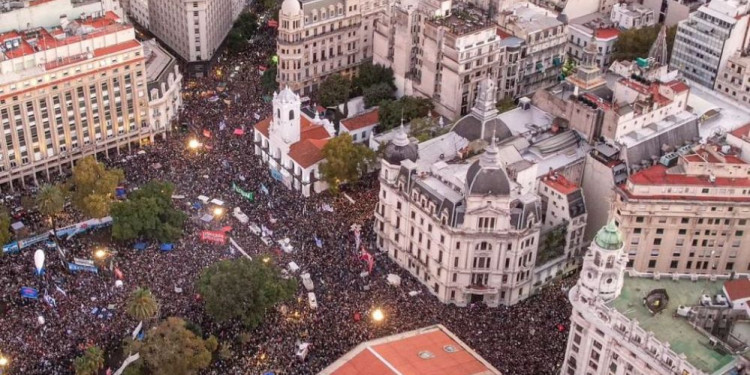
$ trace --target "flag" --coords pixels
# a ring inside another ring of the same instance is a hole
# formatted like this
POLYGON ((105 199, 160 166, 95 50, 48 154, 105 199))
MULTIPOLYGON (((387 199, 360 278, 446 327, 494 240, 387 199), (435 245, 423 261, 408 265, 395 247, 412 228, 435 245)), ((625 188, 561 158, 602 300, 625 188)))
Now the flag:
POLYGON ((43 298, 51 307, 55 307, 56 309, 56 302, 54 298, 47 294, 46 290, 43 298))
POLYGON ((254 117, 256 120, 260 120, 261 117, 260 116, 258 113, 254 113, 254 117))
POLYGON ((321 240, 315 235, 314 234, 314 239, 317 247, 320 248, 322 248, 322 244, 323 244, 322 240, 321 240))
POLYGON ((361 248, 360 258, 361 260, 365 260, 368 264, 368 272, 371 273, 374 265, 374 258, 370 253, 366 251, 364 247, 361 248))
POLYGON ((204 129, 203 132, 203 136, 209 138, 211 138, 211 133, 208 129, 204 129))
POLYGON ((124 279, 124 275, 120 269, 116 267, 114 271, 114 273, 116 277, 118 280, 122 280, 124 279))
POLYGON ((262 192, 267 195, 269 194, 269 191, 267 187, 262 183, 261 184, 260 188, 261 192, 262 192))
POLYGON ((219 125, 219 130, 221 131, 225 130, 226 126, 226 124, 224 120, 222 120, 219 125))
POLYGON ((324 203, 323 203, 321 207, 322 210, 325 211, 330 212, 334 212, 334 211, 333 207, 328 204, 324 203))
POLYGON ((66 297, 67 297, 67 293, 62 289, 58 286, 56 286, 56 290, 57 290, 61 293, 66 297))

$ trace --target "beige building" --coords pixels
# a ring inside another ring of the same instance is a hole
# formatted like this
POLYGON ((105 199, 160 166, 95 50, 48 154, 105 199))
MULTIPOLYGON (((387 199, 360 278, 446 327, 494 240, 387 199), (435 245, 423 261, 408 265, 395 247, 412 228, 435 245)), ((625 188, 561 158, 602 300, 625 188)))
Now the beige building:
POLYGON ((281 87, 288 87, 294 91, 303 95, 311 94, 330 75, 335 73, 350 76, 356 74, 359 65, 373 56, 373 31, 375 20, 386 4, 385 0, 308 0, 304 1, 294 0, 284 0, 279 15, 279 24, 277 44, 277 52, 279 59, 277 81, 281 87))
POLYGON ((176 58, 170 55, 156 40, 152 39, 144 42, 144 55, 147 61, 146 68, 149 103, 148 108, 148 123, 158 129, 171 129, 171 122, 179 112, 182 105, 182 98, 181 91, 183 78, 178 66, 176 58))
MULTIPOLYGON (((162 42, 180 57, 188 62, 198 62, 210 60, 220 46, 232 27, 234 21, 238 14, 236 0, 172 0, 168 1, 149 1, 148 6, 150 31, 162 42)), ((191 68, 197 67, 202 64, 194 64, 191 68)), ((199 70, 190 73, 200 74, 199 70)))
POLYGON ((750 166, 733 154, 733 149, 726 147, 721 150, 710 144, 695 149, 695 153, 663 158, 661 163, 630 175, 626 183, 615 188, 614 216, 620 224, 629 260, 628 266, 640 273, 725 275, 750 272, 750 243, 745 235, 750 217, 750 166))
POLYGON ((745 53, 738 52, 729 58, 724 66, 719 73, 716 79, 715 90, 736 100, 746 105, 750 102, 750 57, 745 53))
POLYGON ((59 25, 61 16, 66 16, 71 19, 75 19, 83 17, 100 17, 110 11, 123 18, 124 13, 119 0, 90 0, 86 1, 76 0, 44 0, 30 1, 0 1, 0 32, 25 29, 31 27, 53 27, 59 25))
POLYGON ((60 26, 52 28, 34 28, 0 34, 0 43, 4 47, 0 56, 0 122, 4 131, 4 140, 0 147, 0 183, 12 185, 37 180, 36 176, 71 166, 76 159, 101 152, 105 153, 143 141, 149 141, 166 130, 164 123, 158 128, 149 125, 147 117, 148 105, 146 62, 141 44, 136 40, 132 26, 122 24, 120 18, 109 11, 104 17, 68 21, 63 17, 60 26))

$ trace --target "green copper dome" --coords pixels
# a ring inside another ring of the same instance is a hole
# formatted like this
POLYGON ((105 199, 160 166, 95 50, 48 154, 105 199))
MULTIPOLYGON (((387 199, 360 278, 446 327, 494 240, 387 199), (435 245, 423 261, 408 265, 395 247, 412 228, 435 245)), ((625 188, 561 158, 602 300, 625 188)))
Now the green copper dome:
POLYGON ((603 249, 610 250, 617 250, 621 248, 623 244, 622 235, 613 220, 612 220, 598 232, 594 240, 597 246, 603 249))

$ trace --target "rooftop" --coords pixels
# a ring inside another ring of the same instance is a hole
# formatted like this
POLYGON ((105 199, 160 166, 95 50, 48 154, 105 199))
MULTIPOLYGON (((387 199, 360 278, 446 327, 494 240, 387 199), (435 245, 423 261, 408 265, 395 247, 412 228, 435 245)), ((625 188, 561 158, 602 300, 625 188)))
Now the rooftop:
POLYGON ((514 4, 513 9, 506 11, 513 13, 515 17, 513 17, 513 24, 527 34, 536 32, 548 29, 562 25, 560 21, 556 19, 557 15, 556 14, 534 4, 526 2, 521 2, 514 4))
POLYGON ((727 281, 724 285, 728 299, 732 302, 748 298, 750 298, 750 280, 743 278, 744 279, 739 279, 727 281))
POLYGON ((573 183, 567 180, 563 175, 555 173, 556 174, 548 174, 542 178, 542 182, 546 185, 563 195, 567 195, 576 191, 580 189, 580 187, 573 183))
POLYGON ((377 125, 379 122, 379 112, 377 108, 365 112, 354 117, 341 120, 340 124, 350 131, 358 130, 363 128, 377 125))
POLYGON ((708 281, 672 280, 657 280, 646 278, 636 278, 626 277, 623 289, 619 297, 609 304, 630 319, 637 321, 644 330, 653 332, 655 338, 662 342, 670 344, 670 349, 679 354, 684 354, 692 365, 710 374, 720 369, 734 360, 733 355, 719 353, 709 346, 709 338, 695 329, 683 318, 673 317, 673 313, 679 305, 687 306, 698 305, 700 296, 704 294, 714 295, 720 293, 722 289, 723 281, 712 282, 708 281), (666 311, 652 315, 643 303, 643 298, 653 289, 665 289, 670 299, 666 311))
POLYGON ((468 34, 480 30, 492 27, 496 27, 495 25, 482 10, 459 3, 456 3, 449 16, 445 17, 435 17, 427 21, 434 25, 447 27, 453 34, 460 35, 468 34))
POLYGON ((500 375, 501 373, 476 353, 451 332, 441 325, 435 325, 416 330, 385 337, 362 343, 318 374, 321 375, 394 375, 398 374, 409 375, 440 374, 445 375, 500 375))

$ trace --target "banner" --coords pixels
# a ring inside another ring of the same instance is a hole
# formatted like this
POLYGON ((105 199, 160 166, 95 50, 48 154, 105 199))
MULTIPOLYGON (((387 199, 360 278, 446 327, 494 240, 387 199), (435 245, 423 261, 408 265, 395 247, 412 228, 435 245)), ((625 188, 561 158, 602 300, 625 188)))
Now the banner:
POLYGON ((283 182, 283 177, 279 171, 275 169, 271 168, 270 170, 272 178, 273 178, 278 181, 283 182))
POLYGON ((317 247, 320 248, 322 248, 322 244, 323 244, 322 240, 321 240, 315 235, 314 234, 314 239, 317 247))
POLYGON ((267 195, 269 194, 269 191, 267 187, 262 183, 261 184, 260 188, 261 192, 262 192, 267 195))
POLYGON ((72 263, 68 263, 68 267, 70 271, 74 273, 80 271, 92 272, 93 273, 98 274, 98 268, 94 266, 89 266, 76 264, 72 263))
POLYGON ((374 258, 370 253, 366 251, 364 247, 361 247, 360 259, 365 260, 368 264, 368 271, 371 275, 374 264, 374 258))
POLYGON ((20 288, 20 295, 22 298, 33 299, 38 299, 38 297, 39 293, 37 289, 29 287, 24 287, 20 288))
POLYGON ((233 181, 232 186, 233 190, 238 193, 242 197, 247 199, 252 202, 254 201, 254 194, 253 192, 249 192, 244 190, 238 186, 233 181))
POLYGON ((226 235, 224 232, 216 231, 202 231, 200 236, 202 241, 206 242, 210 242, 222 245, 226 243, 226 235))

